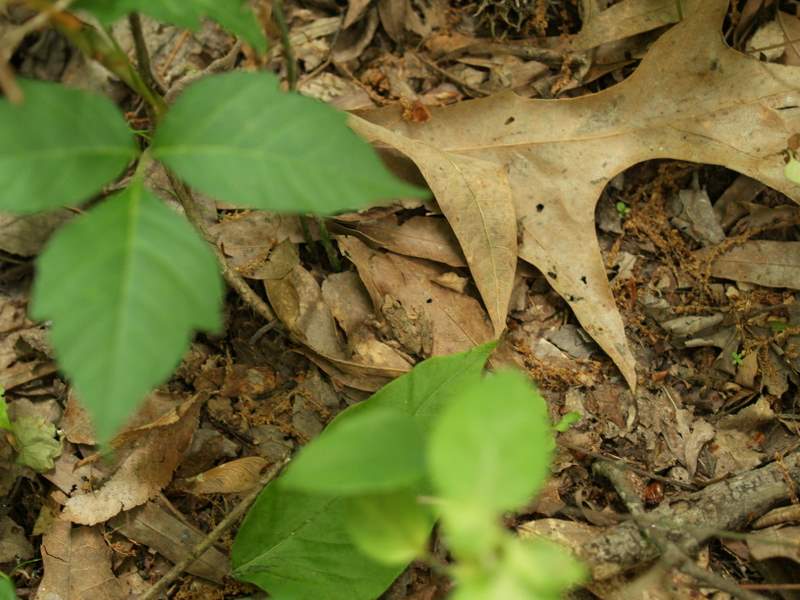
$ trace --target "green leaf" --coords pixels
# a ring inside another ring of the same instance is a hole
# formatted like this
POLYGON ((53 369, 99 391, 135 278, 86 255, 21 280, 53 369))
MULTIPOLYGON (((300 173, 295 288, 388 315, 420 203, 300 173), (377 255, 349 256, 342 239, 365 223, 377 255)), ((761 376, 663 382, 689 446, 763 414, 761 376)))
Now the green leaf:
MULTIPOLYGON (((346 530, 344 497, 303 494, 282 489, 280 479, 261 493, 238 532, 233 548, 232 559, 236 577, 255 584, 277 597, 295 600, 375 600, 402 570, 402 566, 386 567, 363 555, 350 539, 346 530)), ((393 381, 364 402, 352 407, 340 415, 329 427, 338 426, 363 411, 377 408, 393 408, 414 417, 423 431, 430 429, 430 423, 457 393, 461 386, 477 382, 494 344, 486 344, 461 354, 431 358, 419 364, 409 373, 393 381)))
POLYGON ((296 600, 374 600, 403 571, 403 566, 389 566, 381 564, 362 554, 350 540, 346 527, 344 498, 290 492, 282 488, 278 482, 273 482, 261 494, 240 528, 233 546, 231 555, 235 576, 269 591, 272 597, 296 600))
POLYGON ((0 386, 0 429, 8 431, 12 431, 12 425, 8 416, 7 405, 4 396, 4 390, 2 386, 0 386))
POLYGON ((153 154, 195 188, 220 200, 275 211, 328 213, 361 207, 382 199, 421 195, 421 190, 396 180, 383 166, 373 149, 346 126, 346 115, 316 100, 279 90, 277 77, 269 73, 234 72, 204 78, 188 87, 176 101, 157 130, 152 147, 153 154))
POLYGON ((316 439, 302 450, 282 478, 283 488, 314 493, 350 495, 394 490, 420 481, 425 475, 424 444, 422 436, 413 417, 395 410, 383 408, 360 413, 327 429, 316 439))
POLYGON ((587 578, 587 569, 563 547, 544 538, 521 539, 515 536, 507 536, 503 544, 504 564, 506 569, 525 584, 528 589, 538 598, 552 598, 556 600, 563 597, 564 591, 579 584, 587 578))
POLYGON ((428 457, 430 475, 436 491, 447 501, 455 505, 472 505, 490 515, 517 507, 531 498, 547 479, 554 442, 546 404, 537 391, 520 372, 507 371, 487 376, 478 384, 462 389, 461 397, 444 410, 431 435, 428 457))
POLYGON ((135 10, 161 21, 196 31, 200 29, 202 18, 208 18, 214 20, 231 32, 245 40, 260 52, 266 51, 266 38, 247 0, 173 0, 169 1, 159 0, 82 0, 76 3, 77 7, 91 12, 104 24, 109 24, 135 10))
POLYGON ((194 329, 217 330, 222 326, 220 310, 223 288, 215 259, 208 246, 185 220, 136 183, 132 187, 108 199, 85 215, 71 221, 54 236, 39 259, 30 315, 37 319, 52 319, 51 338, 59 365, 72 381, 81 400, 92 416, 99 438, 105 442, 122 425, 149 391, 168 377, 188 347, 194 329))
POLYGON ((6 573, 0 572, 0 600, 16 600, 17 597, 13 583, 6 573))
POLYGON ((389 564, 404 565, 420 555, 424 549, 434 523, 431 511, 419 503, 416 493, 406 490, 402 490, 384 494, 374 494, 349 498, 346 503, 346 527, 352 540, 363 553, 379 562, 389 564))
POLYGON ((794 156, 790 156, 789 160, 784 168, 784 176, 790 181, 795 184, 800 185, 800 162, 794 156))
POLYGON ((136 153, 132 135, 118 108, 107 98, 55 84, 35 81, 19 81, 25 96, 24 104, 16 105, 0 97, 0 209, 14 212, 29 213, 82 202, 100 191, 102 187, 119 175, 136 153))
POLYGON ((575 411, 571 411, 562 416, 559 422, 553 426, 554 430, 561 433, 565 432, 573 425, 578 422, 583 418, 581 413, 575 411))
POLYGON ((27 466, 40 473, 46 472, 54 468, 54 459, 60 455, 62 450, 62 443, 57 437, 56 427, 41 417, 25 416, 16 419, 13 427, 14 447, 18 454, 16 463, 27 466))

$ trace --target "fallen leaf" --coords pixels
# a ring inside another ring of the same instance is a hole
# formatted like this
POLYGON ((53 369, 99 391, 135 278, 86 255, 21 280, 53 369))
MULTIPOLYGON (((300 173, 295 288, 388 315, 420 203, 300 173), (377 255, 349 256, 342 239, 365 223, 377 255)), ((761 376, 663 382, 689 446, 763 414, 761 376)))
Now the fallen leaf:
POLYGON ((787 558, 792 560, 796 563, 800 563, 800 527, 775 527, 749 534, 745 540, 753 558, 758 561, 762 561, 773 558, 787 558))
POLYGON ((251 456, 224 463, 204 472, 178 483, 178 487, 183 490, 197 495, 208 494, 217 494, 240 493, 248 491, 258 485, 262 472, 267 465, 267 461, 260 457, 251 456))
POLYGON ((44 575, 36 595, 36 600, 82 600, 86 598, 96 598, 100 600, 113 600, 125 598, 122 585, 113 574, 111 566, 111 557, 112 553, 99 529, 95 527, 72 527, 70 522, 58 519, 53 522, 51 530, 43 536, 41 552, 44 569, 44 575))
POLYGON ((33 256, 39 253, 50 236, 56 229, 70 218, 74 214, 64 208, 48 212, 23 215, 0 213, 0 250, 25 257, 33 256))
MULTIPOLYGON (((176 404, 172 398, 161 398, 170 408, 149 423, 124 430, 111 444, 116 448, 115 455, 117 466, 110 478, 99 490, 73 496, 67 501, 62 517, 76 523, 88 525, 104 522, 120 512, 143 504, 156 495, 171 481, 173 473, 191 442, 192 436, 197 427, 201 396, 199 394, 176 404)), ((159 398, 159 394, 152 394, 139 416, 146 414, 148 405, 157 405, 153 398, 159 398)))
POLYGON ((376 221, 358 223, 354 230, 369 241, 398 254, 441 262, 453 267, 466 267, 467 263, 450 226, 446 220, 436 217, 413 217, 400 224, 395 214, 376 221))
POLYGON ((626 38, 667 25, 677 22, 679 18, 676 0, 623 0, 602 11, 585 19, 585 23, 580 32, 568 41, 569 47, 575 50, 588 50, 603 44, 626 38))
POLYGON ((340 248, 354 264, 371 298, 376 312, 382 315, 394 338, 399 341, 405 351, 422 356, 450 354, 465 351, 494 337, 484 311, 475 299, 433 283, 448 269, 431 262, 373 250, 355 237, 343 236, 339 241, 340 248))
MULTIPOLYGON (((743 243, 714 258, 710 266, 710 274, 716 277, 757 284, 767 287, 783 287, 793 289, 800 289, 800 242, 756 240, 752 240, 743 243)), ((707 260, 710 251, 704 250, 696 254, 701 261, 707 260)))
POLYGON ((0 564, 5 563, 14 563, 32 558, 34 554, 33 548, 25 533, 24 529, 18 525, 9 516, 2 516, 0 519, 0 564))
MULTIPOLYGON (((174 563, 179 562, 187 556, 197 544, 205 539, 206 534, 182 522, 176 517, 154 502, 149 502, 145 505, 119 515, 111 521, 111 526, 136 543, 148 546, 174 563)), ((186 572, 220 584, 229 571, 229 565, 227 557, 212 546, 186 568, 186 572)))
MULTIPOLYGON (((474 204, 502 211, 512 202, 520 229, 519 256, 545 273, 551 286, 569 303, 581 324, 615 362, 631 387, 636 385, 635 363, 608 282, 595 232, 594 213, 596 202, 609 180, 627 168, 645 160, 666 158, 721 165, 752 177, 798 200, 800 188, 784 178, 782 155, 788 132, 800 130, 800 112, 796 100, 800 69, 759 62, 728 47, 719 31, 729 3, 725 0, 696 0, 683 3, 685 19, 657 39, 635 72, 623 82, 596 94, 561 100, 528 100, 511 93, 431 109, 432 118, 425 124, 405 123, 397 107, 351 117, 352 128, 368 139, 383 141, 416 161, 448 218, 447 205, 463 200, 474 189, 474 204)), ((508 249, 507 237, 489 236, 483 247, 508 249)), ((469 264, 486 303, 485 287, 469 264)), ((465 242, 456 224, 452 224, 463 249, 465 242)), ((468 262, 473 254, 464 247, 468 262)), ((460 219, 475 219, 462 212, 460 219)), ((495 321, 499 312, 490 310, 495 321)))

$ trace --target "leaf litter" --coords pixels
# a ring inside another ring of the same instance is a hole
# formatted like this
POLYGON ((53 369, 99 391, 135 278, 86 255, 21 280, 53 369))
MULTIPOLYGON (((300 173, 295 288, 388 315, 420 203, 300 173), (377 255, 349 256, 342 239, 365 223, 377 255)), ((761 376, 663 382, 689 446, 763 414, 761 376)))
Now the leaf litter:
MULTIPOLYGON (((121 436, 110 462, 97 456, 92 430, 73 397, 55 421, 64 433, 63 451, 45 477, 52 484, 46 506, 31 486, 37 474, 11 467, 15 451, 0 440, 0 487, 16 499, 11 527, 40 525, 45 574, 40 588, 72 597, 64 578, 85 565, 63 558, 84 547, 102 590, 142 589, 182 558, 228 510, 223 499, 249 490, 263 466, 282 460, 318 432, 331 417, 429 356, 462 350, 500 336, 494 363, 515 362, 538 380, 555 416, 576 409, 584 418, 561 437, 554 478, 544 497, 509 522, 522 531, 557 530, 560 540, 579 547, 588 534, 565 527, 577 516, 597 535, 627 517, 613 491, 589 472, 592 456, 619 457, 639 470, 634 489, 657 504, 732 474, 745 474, 791 446, 797 433, 791 394, 797 389, 800 360, 795 256, 798 189, 783 177, 783 154, 798 123, 795 74, 793 49, 760 60, 731 49, 718 35, 726 2, 685 2, 682 22, 669 0, 626 0, 585 13, 579 33, 571 17, 551 13, 522 25, 513 13, 494 12, 495 38, 485 15, 468 27, 450 28, 453 17, 472 15, 470 2, 348 3, 342 41, 334 36, 342 20, 319 8, 288 7, 293 40, 305 74, 300 89, 356 111, 352 127, 376 144, 388 163, 412 182, 427 181, 435 199, 340 215, 327 222, 345 269, 336 273, 321 251, 321 231, 313 222, 305 233, 300 220, 209 202, 208 218, 230 265, 263 288, 279 319, 265 324, 234 302, 227 308, 227 336, 195 343, 156 409, 121 436), (525 39, 541 25, 547 34, 533 50, 525 39), (393 45, 423 38, 415 53, 393 45), (613 360, 627 385, 618 379, 603 352, 613 360), (165 448, 168 435, 181 442, 165 448)), ((0 312, 5 381, 13 402, 67 397, 48 367, 51 356, 19 318, 20 293, 4 289, 0 312)), ((225 55, 233 40, 211 27, 183 43, 173 28, 147 27, 147 36, 166 36, 156 54, 171 85, 179 84, 189 65, 225 55)), ((764 539, 700 552, 701 568, 726 568, 741 580, 759 580, 749 561, 797 557, 789 550, 770 554, 772 530, 765 530, 764 539)), ((191 565, 180 590, 226 584, 228 538, 191 565)), ((428 597, 447 585, 417 567, 399 578, 387 598, 428 597)), ((727 40, 741 51, 764 8, 750 1, 743 13, 734 13, 727 40)), ((626 589, 622 579, 590 587, 601 598, 626 589)), ((286 68, 279 44, 267 55, 270 69, 286 68)), ((779 13, 787 32, 797 25, 796 16, 779 13)), ((697 589, 677 575, 674 580, 687 594, 697 589)), ((20 536, 23 555, 33 547, 20 536)))

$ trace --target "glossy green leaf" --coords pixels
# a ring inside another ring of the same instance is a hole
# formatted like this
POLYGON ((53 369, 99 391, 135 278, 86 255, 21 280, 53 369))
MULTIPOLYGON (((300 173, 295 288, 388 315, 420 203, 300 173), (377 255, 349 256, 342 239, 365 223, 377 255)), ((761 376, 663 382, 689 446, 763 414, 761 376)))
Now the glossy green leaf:
POLYGON ((0 96, 0 210, 28 213, 74 204, 87 200, 120 174, 136 153, 132 135, 118 108, 107 98, 57 84, 33 81, 19 81, 26 98, 21 105, 15 105, 0 96))
MULTIPOLYGON (((233 548, 232 559, 236 577, 254 583, 277 597, 295 600, 375 600, 404 568, 397 565, 388 567, 366 557, 356 547, 346 531, 344 497, 304 494, 282 489, 280 479, 261 493, 238 532, 233 548)), ((431 358, 419 364, 410 372, 387 385, 367 400, 343 412, 330 426, 340 426, 363 411, 369 411, 375 408, 392 408, 414 417, 422 431, 429 430, 431 422, 454 397, 462 386, 477 382, 494 345, 487 344, 461 354, 431 358)))
POLYGON ((266 50, 266 39, 253 11, 246 0, 81 0, 76 3, 77 7, 89 11, 103 23, 108 24, 134 11, 140 12, 160 21, 197 31, 200 27, 202 18, 208 18, 217 22, 229 31, 246 41, 259 51, 266 50))
POLYGON ((52 319, 51 338, 60 367, 72 381, 81 401, 91 414, 100 440, 107 440, 126 420, 149 391, 168 377, 188 347, 194 329, 217 330, 222 326, 220 311, 223 287, 214 256, 206 243, 185 220, 136 183, 132 187, 112 197, 62 228, 51 240, 37 263, 38 275, 34 286, 31 311, 33 319, 52 319))
POLYGON ((231 557, 235 575, 238 579, 252 583, 268 591, 272 597, 296 600, 375 600, 403 570, 403 565, 386 566, 363 555, 350 540, 346 527, 344 498, 291 492, 281 488, 279 482, 273 482, 262 492, 240 528, 233 546, 231 557))
POLYGON ((346 527, 351 539, 363 553, 382 563, 400 565, 406 564, 423 553, 434 522, 431 510, 419 502, 417 494, 407 489, 384 494, 373 494, 348 498, 346 505, 346 527))
POLYGON ((545 401, 521 372, 508 371, 489 375, 478 384, 463 389, 459 398, 444 410, 431 435, 428 459, 430 476, 437 493, 449 503, 471 505, 485 511, 487 515, 515 508, 529 500, 543 484, 548 476, 554 441, 545 401))
POLYGON ((316 439, 302 450, 282 478, 283 488, 314 493, 348 495, 395 490, 422 480, 425 473, 424 444, 422 435, 413 417, 396 410, 382 408, 357 414, 334 427, 329 427, 316 439))
POLYGON ((346 115, 323 103, 297 94, 280 92, 277 78, 269 73, 234 72, 204 78, 188 87, 175 102, 156 132, 152 147, 154 155, 199 191, 226 202, 277 211, 329 213, 361 207, 377 201, 398 197, 419 196, 423 192, 394 178, 383 166, 373 149, 346 126, 346 115))

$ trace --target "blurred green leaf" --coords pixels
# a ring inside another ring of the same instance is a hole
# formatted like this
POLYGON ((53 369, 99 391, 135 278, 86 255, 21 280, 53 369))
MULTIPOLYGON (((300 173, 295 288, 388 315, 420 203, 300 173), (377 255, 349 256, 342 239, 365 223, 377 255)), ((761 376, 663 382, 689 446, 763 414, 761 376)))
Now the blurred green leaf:
POLYGON ((17 463, 29 467, 38 472, 43 473, 54 468, 54 460, 61 454, 62 448, 61 442, 57 437, 56 427, 41 417, 31 416, 23 416, 15 420, 13 427, 14 446, 17 453, 17 463))
POLYGON ((393 490, 410 485, 423 479, 425 471, 424 446, 422 436, 413 417, 393 409, 382 408, 357 414, 350 418, 326 429, 320 436, 302 450, 281 479, 283 488, 315 493, 349 495, 393 490))
POLYGON ((260 52, 266 51, 266 38, 247 0, 183 0, 179 2, 166 2, 162 0, 80 0, 75 6, 90 12, 104 24, 109 24, 131 12, 138 11, 160 21, 196 31, 200 29, 202 19, 207 18, 215 21, 232 33, 242 38, 260 52))
POLYGON ((30 213, 85 201, 120 174, 137 152, 131 133, 118 108, 107 98, 52 83, 21 80, 20 84, 25 95, 24 103, 18 106, 0 97, 0 210, 23 213, 30 213))
POLYGON ((8 416, 7 405, 4 396, 4 389, 0 385, 0 428, 8 431, 12 431, 12 425, 8 416))
POLYGON ((430 475, 436 491, 446 501, 444 505, 472 505, 490 515, 515 508, 529 500, 544 483, 548 475, 554 442, 546 404, 538 392, 521 373, 508 371, 489 375, 478 384, 463 389, 459 398, 444 410, 432 433, 428 456, 430 475))
POLYGON ((0 571, 0 600, 17 600, 17 597, 13 583, 9 577, 4 573, 0 571))
POLYGON ((105 441, 128 419, 148 392, 168 377, 188 347, 194 329, 217 330, 221 327, 221 304, 223 288, 216 261, 207 244, 184 219, 135 182, 130 188, 108 199, 84 215, 73 220, 56 233, 39 259, 32 298, 31 314, 34 319, 52 319, 51 338, 60 367, 72 381, 83 404, 91 415, 100 440, 105 441))
POLYGON ((408 490, 401 490, 383 494, 373 494, 348 498, 345 509, 346 527, 351 538, 362 552, 381 563, 404 565, 423 553, 427 541, 434 523, 434 519, 430 509, 420 504, 415 492, 408 490))
POLYGON ((346 126, 346 115, 323 103, 297 94, 280 92, 277 78, 269 73, 234 72, 204 78, 188 87, 175 102, 158 128, 152 146, 153 154, 192 186, 213 197, 233 204, 283 212, 312 212, 323 214, 362 207, 380 200, 421 195, 426 193, 398 180, 385 169, 373 149, 346 126))

